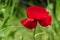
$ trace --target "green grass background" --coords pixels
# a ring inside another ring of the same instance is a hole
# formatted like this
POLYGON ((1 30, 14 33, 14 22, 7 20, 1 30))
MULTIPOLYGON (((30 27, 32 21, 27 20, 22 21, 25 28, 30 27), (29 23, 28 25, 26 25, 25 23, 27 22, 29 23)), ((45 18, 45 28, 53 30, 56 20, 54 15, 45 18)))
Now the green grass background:
MULTIPOLYGON (((20 22, 21 20, 27 17, 25 13, 26 13, 26 7, 24 7, 20 6, 19 1, 19 0, 4 0, 4 2, 1 1, 3 0, 0 0, 0 40, 60 40, 60 0, 57 0, 55 14, 53 11, 53 5, 51 2, 50 4, 48 0, 48 4, 47 9, 50 13, 51 16, 52 14, 52 25, 47 27, 42 27, 42 26, 38 24, 36 28, 37 29, 30 30, 24 27, 20 22), (11 6, 11 1, 12 1, 12 5, 11 6), (8 1, 9 1, 9 2, 8 3, 8 1)), ((29 2, 29 5, 35 5, 33 3, 29 2)))

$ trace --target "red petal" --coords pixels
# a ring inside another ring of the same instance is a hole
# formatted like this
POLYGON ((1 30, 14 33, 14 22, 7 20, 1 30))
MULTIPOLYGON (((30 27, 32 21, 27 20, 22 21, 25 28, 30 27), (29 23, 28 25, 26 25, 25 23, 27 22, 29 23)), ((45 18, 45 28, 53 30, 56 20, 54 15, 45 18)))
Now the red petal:
POLYGON ((52 17, 50 16, 46 16, 44 19, 44 20, 39 21, 40 25, 45 27, 49 25, 51 25, 52 17))
POLYGON ((39 15, 34 15, 36 16, 35 19, 40 20, 38 21, 43 20, 48 16, 48 15, 49 14, 37 14, 39 15))
POLYGON ((40 6, 32 6, 28 7, 26 11, 27 11, 27 16, 30 18, 35 18, 37 16, 39 15, 37 14, 41 15, 39 14, 45 14, 46 10, 46 9, 40 6), (43 13, 43 12, 44 12, 45 13, 43 13))
POLYGON ((28 18, 21 21, 21 22, 26 28, 31 29, 35 28, 37 24, 37 23, 38 22, 33 19, 28 18))

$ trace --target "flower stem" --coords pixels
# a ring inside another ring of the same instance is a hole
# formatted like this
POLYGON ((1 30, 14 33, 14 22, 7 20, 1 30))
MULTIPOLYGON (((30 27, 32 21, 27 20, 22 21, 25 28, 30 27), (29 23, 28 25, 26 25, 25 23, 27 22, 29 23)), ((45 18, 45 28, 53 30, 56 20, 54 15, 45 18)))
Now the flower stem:
POLYGON ((23 40, 23 36, 22 35, 22 40, 23 40))
POLYGON ((35 40, 35 35, 36 27, 33 32, 33 40, 35 40))

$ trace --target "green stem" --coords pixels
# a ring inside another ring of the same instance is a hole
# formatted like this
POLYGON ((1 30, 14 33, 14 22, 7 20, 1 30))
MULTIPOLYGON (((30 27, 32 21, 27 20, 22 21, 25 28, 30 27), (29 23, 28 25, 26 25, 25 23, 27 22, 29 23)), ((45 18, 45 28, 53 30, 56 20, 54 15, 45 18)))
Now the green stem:
POLYGON ((6 0, 5 3, 6 6, 8 2, 8 0, 6 0))
POLYGON ((13 0, 12 6, 11 9, 11 18, 13 15, 14 10, 15 6, 16 0, 13 0))
POLYGON ((36 27, 33 32, 33 40, 35 40, 35 35, 36 27))
POLYGON ((47 0, 48 6, 49 4, 49 0, 47 0))
POLYGON ((23 36, 22 35, 22 40, 23 40, 23 36))

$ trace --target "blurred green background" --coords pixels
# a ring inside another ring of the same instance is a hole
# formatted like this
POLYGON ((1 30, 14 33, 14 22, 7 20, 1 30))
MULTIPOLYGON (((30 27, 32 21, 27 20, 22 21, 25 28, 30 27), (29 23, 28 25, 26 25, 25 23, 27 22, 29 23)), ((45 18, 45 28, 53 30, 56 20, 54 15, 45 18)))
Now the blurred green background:
POLYGON ((60 40, 60 0, 0 0, 0 40, 60 40), (30 30, 24 27, 20 22, 21 20, 27 17, 26 12, 26 8, 32 5, 38 5, 46 8, 50 13, 51 16, 52 14, 52 25, 47 27, 46 28, 41 26, 38 24, 36 28, 37 29, 34 29, 30 30))

